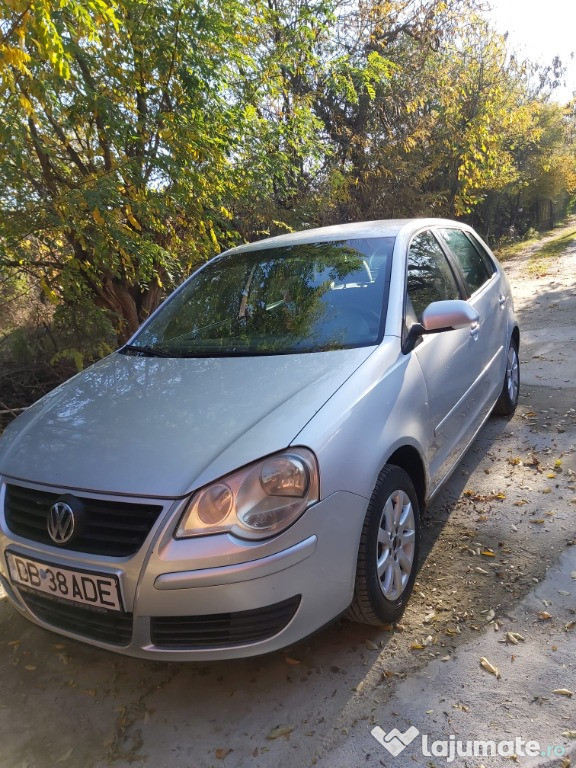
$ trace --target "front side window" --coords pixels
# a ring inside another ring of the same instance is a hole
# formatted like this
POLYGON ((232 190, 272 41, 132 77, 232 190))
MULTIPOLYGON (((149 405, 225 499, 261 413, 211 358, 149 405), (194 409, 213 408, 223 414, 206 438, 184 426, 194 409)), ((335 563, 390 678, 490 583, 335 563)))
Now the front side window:
POLYGON ((168 356, 208 356, 278 354, 319 351, 377 344, 387 301, 387 283, 394 238, 365 238, 250 250, 217 258, 192 277, 139 333, 129 351, 137 354, 140 347, 168 356))
POLYGON ((464 277, 465 283, 470 294, 479 289, 484 283, 488 281, 491 275, 482 256, 465 232, 457 229, 442 229, 441 234, 456 258, 464 277))
POLYGON ((407 317, 413 308, 415 317, 410 319, 419 321, 425 308, 432 302, 453 299, 460 299, 461 297, 454 275, 445 255, 433 234, 429 230, 418 234, 412 241, 408 253, 407 290, 408 298, 407 317))

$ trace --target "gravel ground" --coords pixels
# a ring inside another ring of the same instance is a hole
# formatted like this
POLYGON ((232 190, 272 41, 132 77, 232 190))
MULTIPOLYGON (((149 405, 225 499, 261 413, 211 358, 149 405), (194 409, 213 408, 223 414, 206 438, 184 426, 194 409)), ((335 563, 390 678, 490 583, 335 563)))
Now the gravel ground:
POLYGON ((552 260, 537 260, 538 244, 505 262, 521 324, 522 395, 513 420, 490 419, 425 518, 423 555, 415 593, 400 625, 388 630, 362 627, 341 620, 287 651, 251 660, 202 664, 157 664, 117 656, 54 635, 28 624, 0 597, 0 768, 98 768, 134 765, 149 768, 208 768, 212 766, 264 768, 358 768, 362 766, 442 766, 449 763, 450 740, 537 741, 544 756, 523 757, 517 747, 502 746, 503 756, 456 757, 456 766, 550 765, 565 768, 576 763, 576 408, 576 240, 567 240, 566 252, 552 260), (420 733, 396 758, 370 734, 377 725, 384 733, 416 727, 420 733), (424 735, 431 755, 421 753, 424 735))

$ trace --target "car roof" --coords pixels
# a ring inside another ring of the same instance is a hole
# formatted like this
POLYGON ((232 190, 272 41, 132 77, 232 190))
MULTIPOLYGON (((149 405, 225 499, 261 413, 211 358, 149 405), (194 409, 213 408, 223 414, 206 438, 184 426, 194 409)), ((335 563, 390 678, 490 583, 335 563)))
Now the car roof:
POLYGON ((449 225, 469 229, 465 224, 447 219, 433 218, 413 218, 409 219, 389 219, 341 224, 289 233, 241 245, 229 250, 226 254, 232 254, 277 247, 347 239, 395 237, 401 232, 408 236, 412 233, 428 226, 449 225))

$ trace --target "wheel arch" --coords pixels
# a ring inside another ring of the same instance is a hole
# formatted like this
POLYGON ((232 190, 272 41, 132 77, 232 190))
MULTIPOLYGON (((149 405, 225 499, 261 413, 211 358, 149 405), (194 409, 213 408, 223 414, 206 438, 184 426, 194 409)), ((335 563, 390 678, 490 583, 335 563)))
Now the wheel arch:
POLYGON ((413 446, 409 445, 403 445, 395 450, 387 460, 386 464, 397 466, 405 471, 410 477, 416 492, 421 514, 424 509, 426 504, 428 483, 424 463, 419 451, 413 446))
POLYGON ((516 324, 513 329, 511 334, 511 338, 515 341, 517 348, 519 351, 520 345, 520 332, 519 328, 516 324))

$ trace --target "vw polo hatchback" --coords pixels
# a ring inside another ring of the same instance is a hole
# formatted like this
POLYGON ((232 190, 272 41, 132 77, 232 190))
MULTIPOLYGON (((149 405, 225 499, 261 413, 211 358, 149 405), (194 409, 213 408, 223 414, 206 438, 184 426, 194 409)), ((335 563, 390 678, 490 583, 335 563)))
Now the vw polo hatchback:
POLYGON ((490 250, 468 226, 447 220, 422 219, 351 224, 300 232, 241 246, 214 258, 190 277, 149 319, 127 345, 54 390, 16 419, 0 439, 0 581, 14 607, 35 624, 107 649, 141 657, 183 660, 241 657, 272 651, 297 641, 346 611, 352 618, 377 625, 398 619, 411 592, 418 562, 419 516, 492 411, 511 415, 517 403, 519 384, 519 333, 507 280, 490 250))

